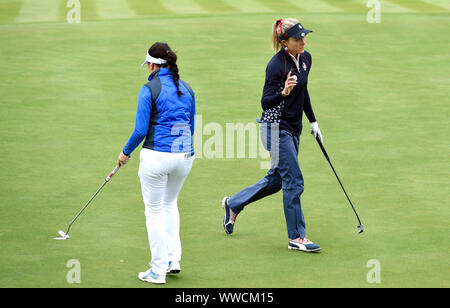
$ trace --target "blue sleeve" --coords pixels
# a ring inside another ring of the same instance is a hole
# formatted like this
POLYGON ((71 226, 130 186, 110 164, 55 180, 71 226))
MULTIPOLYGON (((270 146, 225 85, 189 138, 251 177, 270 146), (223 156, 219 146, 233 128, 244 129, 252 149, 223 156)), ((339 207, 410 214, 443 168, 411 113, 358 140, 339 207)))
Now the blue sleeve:
POLYGON ((266 75, 262 98, 261 101, 261 105, 264 110, 270 109, 278 106, 283 99, 283 97, 279 88, 280 86, 280 81, 282 80, 283 74, 282 70, 280 69, 280 65, 277 61, 271 60, 268 65, 266 69, 266 75))
POLYGON ((195 135, 194 134, 195 126, 195 117, 196 111, 195 94, 192 98, 191 113, 190 124, 191 136, 195 135))
POLYGON ((152 106, 151 101, 151 94, 150 90, 147 86, 143 86, 140 91, 139 94, 137 110, 134 130, 123 150, 124 155, 130 155, 135 149, 145 138, 148 132, 150 118, 152 106))

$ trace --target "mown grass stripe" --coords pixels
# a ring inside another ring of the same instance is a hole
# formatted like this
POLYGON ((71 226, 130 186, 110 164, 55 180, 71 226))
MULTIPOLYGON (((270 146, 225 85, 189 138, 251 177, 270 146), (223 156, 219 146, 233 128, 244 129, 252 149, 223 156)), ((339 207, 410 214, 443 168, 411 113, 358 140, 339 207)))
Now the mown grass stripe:
MULTIPOLYGON (((380 0, 381 15, 384 12, 415 12, 412 10, 404 7, 390 2, 391 1, 385 0, 380 0)), ((367 7, 368 0, 357 0, 360 4, 366 6, 368 12, 371 8, 372 7, 367 7)))
POLYGON ((162 3, 166 9, 170 11, 175 14, 199 14, 206 13, 207 11, 193 0, 186 0, 182 1, 174 0, 164 0, 162 3))
MULTIPOLYGON (((294 1, 284 0, 272 1, 274 0, 256 0, 261 4, 269 8, 273 11, 276 12, 302 12, 306 11, 298 4, 298 0, 296 4, 294 1)), ((289 15, 292 16, 294 15, 289 15)))
POLYGON ((450 10, 450 1, 448 0, 421 0, 422 2, 430 4, 444 8, 447 10, 450 10))
POLYGON ((367 10, 366 6, 352 0, 343 1, 341 0, 321 0, 331 6, 336 8, 345 12, 362 12, 367 10))
POLYGON ((20 14, 20 10, 22 5, 22 1, 14 0, 5 0, 1 2, 0 3, 0 24, 4 24, 13 23, 16 19, 19 14, 20 14))
POLYGON ((234 7, 228 4, 221 0, 213 0, 215 1, 207 0, 194 0, 196 3, 207 11, 213 13, 231 12, 235 12, 236 10, 234 7))
POLYGON ((273 10, 255 0, 242 0, 238 1, 234 0, 222 0, 226 3, 233 7, 237 10, 243 12, 250 12, 248 13, 255 12, 272 12, 273 10))
MULTIPOLYGON (((85 1, 79 0, 80 16, 80 22, 91 20, 99 20, 102 19, 98 16, 96 3, 93 1, 85 1)), ((67 17, 68 13, 72 11, 76 7, 74 7, 73 3, 69 3, 69 0, 60 0, 59 11, 59 21, 67 21, 67 17)))
POLYGON ((390 2, 390 0, 382 0, 381 3, 381 12, 412 12, 415 11, 405 7, 404 7, 394 3, 390 2))
POLYGON ((162 0, 143 1, 141 0, 128 0, 129 5, 132 10, 134 10, 135 14, 140 16, 157 15, 163 15, 172 14, 172 12, 168 10, 167 9, 162 3, 162 0))
POLYGON ((55 21, 60 21, 60 0, 43 0, 39 1, 33 0, 23 0, 22 7, 21 5, 20 11, 15 20, 15 22, 19 23, 30 22, 55 21))
POLYGON ((132 18, 136 16, 135 12, 131 8, 126 0, 96 0, 97 6, 97 13, 101 19, 127 18, 132 18))
POLYGON ((419 1, 407 0, 409 1, 403 0, 390 0, 391 2, 410 9, 420 12, 424 12, 443 11, 447 11, 443 7, 435 5, 431 3, 426 3, 419 1))
MULTIPOLYGON (((84 1, 80 0, 81 8, 81 22, 83 22, 83 20, 99 20, 100 18, 98 14, 97 13, 97 6, 95 2, 93 1, 84 1)), ((67 0, 63 0, 61 1, 65 1, 67 0)))
POLYGON ((296 0, 286 0, 289 2, 294 5, 301 7, 299 8, 304 8, 306 11, 311 12, 337 12, 342 10, 340 9, 330 5, 327 3, 321 0, 308 1, 302 0, 304 1, 296 0))

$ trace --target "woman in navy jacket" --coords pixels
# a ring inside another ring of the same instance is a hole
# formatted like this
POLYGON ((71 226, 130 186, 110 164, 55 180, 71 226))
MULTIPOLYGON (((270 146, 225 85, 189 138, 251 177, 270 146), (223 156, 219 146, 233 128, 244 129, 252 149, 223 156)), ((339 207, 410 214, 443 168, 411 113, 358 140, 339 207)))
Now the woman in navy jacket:
POLYGON ((311 54, 304 50, 306 35, 311 31, 304 28, 297 19, 290 18, 277 20, 274 24, 272 30, 272 46, 276 53, 267 65, 265 83, 261 103, 263 111, 261 119, 261 135, 264 144, 271 156, 271 168, 268 172, 267 176, 257 183, 245 189, 231 197, 224 197, 222 203, 225 213, 223 220, 223 226, 227 234, 232 234, 237 215, 243 210, 245 206, 255 201, 277 192, 282 189, 284 210, 289 240, 288 247, 290 249, 311 252, 320 250, 320 246, 307 239, 305 229, 305 221, 302 210, 300 197, 304 188, 303 178, 298 161, 299 139, 302 129, 303 111, 310 122, 312 135, 323 139, 314 114, 307 88, 308 76, 312 63, 311 54))

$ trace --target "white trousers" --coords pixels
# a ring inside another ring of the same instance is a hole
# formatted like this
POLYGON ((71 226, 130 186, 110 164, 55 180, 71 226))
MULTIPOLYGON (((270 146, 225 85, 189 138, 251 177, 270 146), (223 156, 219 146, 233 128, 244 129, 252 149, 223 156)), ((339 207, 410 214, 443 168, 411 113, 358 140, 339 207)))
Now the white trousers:
POLYGON ((145 206, 146 225, 147 229, 151 255, 151 260, 150 264, 154 272, 159 275, 166 275, 169 261, 176 262, 181 261, 180 219, 177 202, 178 196, 186 178, 192 167, 195 156, 187 157, 185 153, 171 153, 154 151, 145 148, 140 151, 140 159, 139 174, 143 198, 145 206))

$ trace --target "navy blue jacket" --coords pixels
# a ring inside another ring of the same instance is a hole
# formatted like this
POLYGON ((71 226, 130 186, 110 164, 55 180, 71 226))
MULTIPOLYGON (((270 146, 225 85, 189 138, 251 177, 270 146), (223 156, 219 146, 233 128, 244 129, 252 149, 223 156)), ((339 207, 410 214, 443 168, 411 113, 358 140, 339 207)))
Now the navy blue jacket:
POLYGON ((307 88, 308 76, 312 62, 311 54, 306 51, 299 56, 299 70, 294 61, 286 51, 283 49, 272 57, 266 68, 266 76, 261 103, 263 110, 261 121, 272 123, 280 123, 280 130, 286 130, 296 135, 300 135, 302 128, 303 111, 310 122, 316 121, 311 105, 309 94, 307 88), (288 74, 291 69, 293 70, 292 75, 297 75, 297 84, 287 97, 283 97, 281 93, 283 91, 285 82, 288 74))

